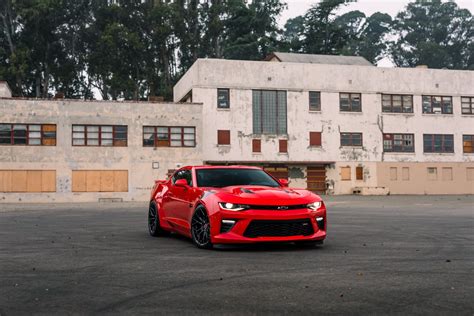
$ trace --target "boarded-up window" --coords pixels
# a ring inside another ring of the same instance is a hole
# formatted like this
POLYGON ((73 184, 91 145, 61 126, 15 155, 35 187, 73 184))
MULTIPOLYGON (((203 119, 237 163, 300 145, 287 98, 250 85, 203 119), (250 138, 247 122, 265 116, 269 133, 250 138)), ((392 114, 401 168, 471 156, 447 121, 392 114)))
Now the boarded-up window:
POLYGON ((52 170, 0 170, 0 192, 24 192, 28 193, 41 192, 56 192, 56 171, 52 170))
POLYGON ((320 147, 321 145, 321 132, 310 132, 310 146, 320 147))
POLYGON ((351 169, 348 165, 347 167, 341 167, 341 180, 343 181, 347 181, 351 180, 351 169))
POLYGON ((390 167, 390 180, 392 181, 396 181, 398 177, 397 176, 397 167, 390 167))
POLYGON ((289 178, 289 174, 288 167, 265 167, 264 170, 275 178, 278 179, 284 179, 288 180, 289 178))
POLYGON ((259 139, 253 139, 252 142, 252 152, 255 153, 260 153, 261 151, 261 140, 259 139))
POLYGON ((359 166, 357 167, 356 168, 356 180, 363 180, 363 167, 359 166))
POLYGON ((463 135, 463 152, 466 153, 474 153, 474 135, 463 135))
POLYGON ((443 167, 442 170, 442 180, 445 181, 452 181, 453 179, 453 172, 451 167, 443 167))
POLYGON ((230 145, 230 130, 219 130, 217 131, 218 145, 230 145))
POLYGON ((410 179, 410 174, 409 170, 410 171, 409 167, 402 167, 402 180, 405 181, 409 181, 410 179))
POLYGON ((288 152, 288 148, 287 148, 288 143, 286 139, 280 139, 279 142, 279 152, 282 153, 286 153, 288 152))
POLYGON ((431 181, 433 181, 437 180, 437 168, 435 167, 428 167, 427 170, 427 179, 431 181))
POLYGON ((128 192, 128 170, 74 170, 72 173, 72 192, 128 192))
POLYGON ((470 167, 469 167, 467 168, 466 169, 466 177, 467 181, 474 181, 474 168, 470 167))

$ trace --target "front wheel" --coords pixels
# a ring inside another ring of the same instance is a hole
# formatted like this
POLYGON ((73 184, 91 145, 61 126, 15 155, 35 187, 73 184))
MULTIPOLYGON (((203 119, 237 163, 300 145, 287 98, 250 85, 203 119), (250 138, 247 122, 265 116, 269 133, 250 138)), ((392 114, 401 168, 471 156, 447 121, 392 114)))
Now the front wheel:
POLYGON ((207 213, 206 209, 201 205, 196 208, 196 209, 192 218, 191 225, 191 233, 193 242, 198 248, 207 249, 211 249, 213 246, 211 242, 210 233, 210 222, 207 213))
POLYGON ((159 217, 158 213, 158 209, 155 203, 151 202, 149 207, 148 218, 148 229, 151 236, 155 237, 168 235, 170 233, 169 232, 162 229, 160 225, 159 217))

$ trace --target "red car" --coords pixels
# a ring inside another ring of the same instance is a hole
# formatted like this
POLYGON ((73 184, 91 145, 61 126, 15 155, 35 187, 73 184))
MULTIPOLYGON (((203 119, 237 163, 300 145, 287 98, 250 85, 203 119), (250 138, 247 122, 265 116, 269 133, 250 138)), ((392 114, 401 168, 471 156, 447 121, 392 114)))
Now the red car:
POLYGON ((152 192, 148 216, 149 233, 153 236, 159 236, 174 232, 190 237, 198 248, 212 248, 214 244, 270 242, 293 242, 312 245, 322 243, 326 236, 326 209, 321 197, 307 190, 288 188, 288 181, 284 179, 277 180, 260 168, 245 166, 187 166, 178 170, 167 180, 157 180, 152 192))

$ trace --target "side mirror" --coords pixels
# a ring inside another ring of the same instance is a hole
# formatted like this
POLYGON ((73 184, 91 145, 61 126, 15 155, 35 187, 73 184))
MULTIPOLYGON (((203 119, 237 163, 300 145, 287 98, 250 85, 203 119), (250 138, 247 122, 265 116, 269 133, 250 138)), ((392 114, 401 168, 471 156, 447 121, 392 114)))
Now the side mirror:
POLYGON ((286 179, 279 179, 280 184, 284 187, 288 187, 289 181, 286 179))
POLYGON ((185 188, 189 186, 187 180, 185 179, 179 179, 173 184, 178 187, 183 187, 185 188))

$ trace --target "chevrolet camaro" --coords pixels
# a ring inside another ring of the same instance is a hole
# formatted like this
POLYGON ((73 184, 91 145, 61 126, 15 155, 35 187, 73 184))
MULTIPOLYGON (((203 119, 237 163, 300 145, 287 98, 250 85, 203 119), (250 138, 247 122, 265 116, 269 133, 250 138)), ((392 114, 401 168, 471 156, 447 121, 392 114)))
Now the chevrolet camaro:
POLYGON ((260 168, 245 166, 189 166, 178 169, 168 180, 157 180, 152 190, 148 214, 148 231, 153 236, 162 236, 174 232, 190 237, 198 248, 211 248, 216 244, 271 242, 292 242, 308 245, 321 244, 326 236, 326 207, 319 196, 307 190, 290 188, 286 179, 277 180, 260 168))

